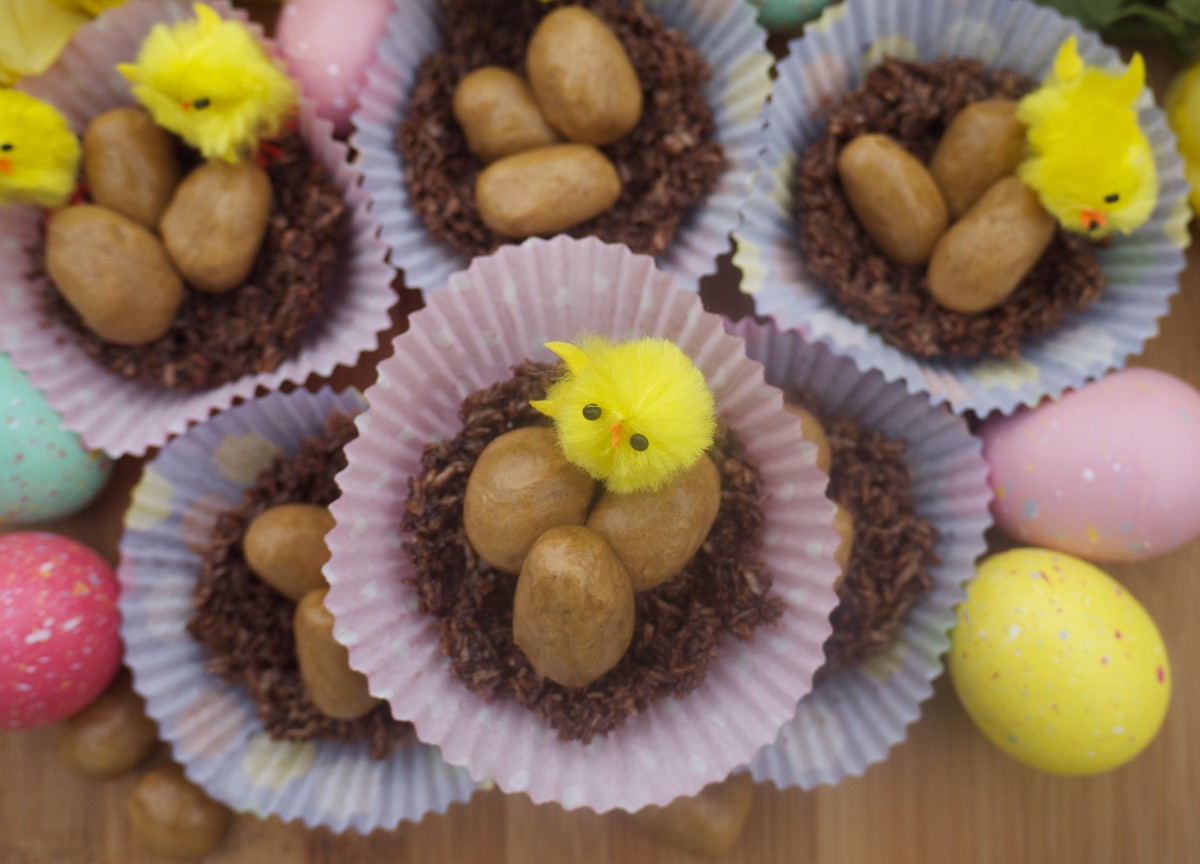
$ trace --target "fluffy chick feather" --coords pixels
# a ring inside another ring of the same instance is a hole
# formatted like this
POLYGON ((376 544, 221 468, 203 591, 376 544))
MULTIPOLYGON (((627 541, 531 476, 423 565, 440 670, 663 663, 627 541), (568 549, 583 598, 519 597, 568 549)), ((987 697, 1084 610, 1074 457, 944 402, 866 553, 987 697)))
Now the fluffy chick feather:
POLYGON ((49 208, 56 208, 64 204, 75 188, 81 149, 79 140, 66 119, 55 107, 20 91, 0 90, 0 205, 15 203, 34 203, 49 208))
POLYGON ((1115 230, 1128 234, 1146 221, 1154 209, 1159 190, 1155 163, 1149 142, 1139 126, 1134 104, 1144 85, 1145 71, 1141 54, 1135 54, 1124 73, 1113 73, 1083 64, 1073 35, 1061 45, 1052 71, 1043 85, 1020 101, 1017 116, 1028 128, 1029 154, 1017 170, 1021 179, 1036 191, 1043 206, 1067 229, 1100 239, 1115 230))
POLYGON ((1175 78, 1164 101, 1164 109, 1171 127, 1176 136, 1179 152, 1184 159, 1185 175, 1190 187, 1190 200, 1193 211, 1200 214, 1200 64, 1194 64, 1175 78))
POLYGON ((275 135, 298 99, 293 84, 264 51, 244 23, 224 20, 208 5, 198 2, 195 7, 196 18, 169 25, 157 24, 142 42, 136 64, 119 64, 118 69, 133 85, 132 92, 159 124, 199 150, 205 158, 235 162, 252 154, 260 138, 275 135))
POLYGON ((568 459, 615 493, 660 489, 674 476, 692 466, 712 444, 716 424, 714 399, 702 373, 682 350, 666 339, 642 338, 616 344, 597 337, 586 337, 576 345, 560 342, 546 344, 565 362, 566 372, 550 388, 545 399, 530 403, 539 411, 553 419, 560 446, 568 459))

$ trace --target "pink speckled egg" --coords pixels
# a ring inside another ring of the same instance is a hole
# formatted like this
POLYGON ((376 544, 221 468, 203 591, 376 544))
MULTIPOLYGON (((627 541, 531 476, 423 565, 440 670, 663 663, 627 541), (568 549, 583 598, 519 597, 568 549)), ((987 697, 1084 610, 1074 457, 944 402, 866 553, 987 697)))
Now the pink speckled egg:
POLYGON ((349 117, 357 104, 358 95, 365 83, 365 70, 374 58, 377 43, 384 35, 387 19, 392 7, 390 0, 289 0, 279 16, 276 37, 291 74, 302 83, 304 95, 316 103, 320 115, 333 121, 339 135, 350 131, 349 117))
POLYGON ((74 540, 49 533, 24 532, 0 536, 0 727, 28 728, 48 724, 72 715, 94 700, 112 680, 120 665, 122 655, 117 604, 118 585, 112 570, 98 554, 74 540))
POLYGON ((998 526, 1010 536, 1029 543, 1064 551, 1092 561, 1133 561, 1163 554, 1185 543, 1200 532, 1200 392, 1177 378, 1154 369, 1128 368, 1032 410, 1022 408, 1010 417, 989 419, 980 428, 995 498, 992 509, 998 526))

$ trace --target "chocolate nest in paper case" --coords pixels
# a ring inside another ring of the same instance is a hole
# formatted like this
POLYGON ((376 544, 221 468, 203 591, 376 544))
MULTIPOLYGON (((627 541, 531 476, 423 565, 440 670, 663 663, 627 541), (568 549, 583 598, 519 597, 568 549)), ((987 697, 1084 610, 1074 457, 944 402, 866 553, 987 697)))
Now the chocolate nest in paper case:
POLYGON ((338 239, 345 221, 343 199, 323 163, 312 157, 298 135, 290 132, 279 142, 282 153, 266 166, 273 191, 268 227, 254 267, 246 283, 224 294, 211 294, 188 287, 170 330, 153 343, 131 346, 108 343, 89 329, 48 279, 43 306, 51 319, 65 322, 88 355, 112 373, 149 385, 192 391, 212 388, 247 375, 271 371, 297 351, 301 340, 328 300, 327 288, 337 259, 338 239))
MULTIPOLYGON (((631 58, 645 96, 643 115, 636 128, 620 140, 601 149, 615 165, 624 186, 620 197, 611 210, 566 232, 575 237, 591 236, 628 246, 636 253, 656 255, 666 249, 685 215, 711 192, 724 168, 723 152, 716 142, 713 115, 699 88, 710 78, 710 70, 680 32, 669 29, 638 0, 585 0, 577 4, 596 13, 611 26, 631 58)), ((526 0, 440 0, 444 47, 422 60, 395 138, 405 164, 405 180, 413 206, 430 233, 471 257, 490 253, 507 240, 482 224, 474 200, 475 180, 484 163, 469 151, 451 108, 453 91, 464 75, 483 65, 499 65, 524 75, 525 46, 540 17, 563 4, 526 0)))
POLYGON ((733 432, 723 426, 710 453, 722 479, 721 502, 717 518, 703 546, 679 575, 636 597, 636 627, 630 647, 618 665, 586 688, 570 689, 539 678, 512 639, 512 609, 516 577, 499 573, 476 556, 466 538, 461 510, 469 475, 480 453, 490 441, 517 426, 544 425, 549 421, 530 406, 528 400, 542 398, 557 369, 553 365, 528 363, 514 369, 514 377, 469 396, 459 409, 464 428, 455 438, 426 446, 420 475, 409 479, 409 498, 403 529, 413 535, 405 547, 418 573, 415 582, 422 610, 438 619, 442 651, 449 659, 454 677, 483 699, 513 698, 550 723, 562 739, 587 742, 614 729, 661 697, 684 695, 700 685, 726 634, 748 641, 758 626, 776 621, 784 611, 783 601, 773 593, 771 575, 756 555, 764 521, 761 505, 764 486, 758 470, 733 432))
POLYGON ((827 495, 851 513, 856 535, 845 577, 837 590, 839 602, 831 616, 834 631, 824 644, 825 663, 814 678, 818 683, 843 668, 853 667, 893 647, 897 629, 916 602, 933 587, 930 568, 939 562, 934 551, 938 530, 916 512, 912 499, 912 477, 905 459, 906 445, 845 417, 828 419, 804 396, 795 399, 820 417, 831 449, 830 482, 827 495))
POLYGON ((343 415, 333 415, 325 432, 305 439, 294 456, 278 457, 244 493, 240 508, 219 516, 192 596, 196 611, 188 626, 189 633, 211 653, 206 668, 226 681, 244 687, 255 704, 263 727, 273 738, 289 740, 330 740, 349 744, 366 742, 371 758, 384 758, 397 747, 414 740, 411 725, 394 721, 386 702, 358 720, 346 721, 327 718, 307 698, 296 658, 292 623, 296 604, 254 575, 242 555, 242 540, 251 520, 269 507, 285 503, 330 504, 339 494, 333 477, 347 464, 342 448, 356 435, 353 420, 343 415))
POLYGON ((830 113, 825 137, 805 151, 794 175, 794 197, 799 251, 811 276, 822 283, 846 316, 863 324, 896 348, 915 356, 1017 357, 1023 340, 1049 330, 1096 299, 1107 282, 1094 256, 1095 243, 1059 228, 1048 249, 1011 296, 1000 307, 971 316, 942 308, 928 293, 925 268, 895 264, 876 247, 856 219, 841 188, 836 165, 840 149, 861 133, 890 134, 926 165, 951 119, 970 102, 992 98, 1018 99, 1033 88, 1033 81, 1008 70, 986 72, 979 61, 951 58, 921 65, 888 58, 868 75, 863 85, 850 93, 830 113))

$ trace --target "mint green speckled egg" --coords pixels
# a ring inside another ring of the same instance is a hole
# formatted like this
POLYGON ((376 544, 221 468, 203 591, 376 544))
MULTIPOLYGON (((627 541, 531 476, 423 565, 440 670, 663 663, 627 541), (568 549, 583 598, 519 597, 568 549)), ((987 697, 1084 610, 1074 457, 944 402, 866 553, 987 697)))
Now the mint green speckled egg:
POLYGON ((102 454, 85 450, 78 436, 64 428, 60 417, 49 405, 41 392, 32 386, 23 372, 16 368, 6 354, 0 353, 0 526, 23 525, 64 517, 85 507, 103 487, 111 471, 111 461, 102 454))
POLYGON ((774 33, 789 33, 798 29, 808 22, 818 17, 825 8, 830 5, 831 0, 750 0, 752 6, 758 9, 758 22, 767 30, 774 33))

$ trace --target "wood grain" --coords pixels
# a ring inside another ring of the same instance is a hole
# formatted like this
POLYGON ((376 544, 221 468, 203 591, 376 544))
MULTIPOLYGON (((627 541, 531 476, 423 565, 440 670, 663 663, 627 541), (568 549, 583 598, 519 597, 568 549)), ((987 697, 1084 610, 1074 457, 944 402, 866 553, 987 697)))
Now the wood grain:
MULTIPOLYGON (((1174 670, 1175 693, 1163 730, 1153 744, 1130 765, 1098 778, 1066 779, 1039 774, 1003 756, 978 733, 959 706, 944 675, 920 719, 889 760, 842 784, 810 793, 759 786, 744 837, 721 861, 832 864, 843 862, 972 862, 982 864, 1090 862, 1094 864, 1193 864, 1200 861, 1200 679, 1193 671, 1200 666, 1200 544, 1199 540, 1167 556, 1141 564, 1108 568, 1144 603, 1164 634, 1174 670)), ((209 862, 325 864, 360 861, 491 862, 565 861, 680 864, 701 860, 664 847, 623 816, 532 805, 526 796, 479 792, 470 803, 393 832, 342 836, 242 815, 209 862)), ((0 864, 136 864, 161 860, 136 848, 122 813, 132 777, 106 783, 81 780, 60 766, 53 754, 56 729, 0 733, 0 864)), ((1134 363, 1164 369, 1200 387, 1200 252, 1193 246, 1180 291, 1158 336, 1134 363)), ((105 493, 86 512, 47 527, 86 541, 114 560, 122 512, 141 465, 123 459, 105 493)), ((712 309, 741 313, 749 307, 736 292, 736 274, 726 262, 702 293, 712 309)), ((1160 86, 1171 70, 1164 56, 1152 55, 1152 77, 1160 86)), ((363 386, 373 378, 370 360, 345 378, 363 386)), ((420 302, 408 294, 408 307, 420 302)))

